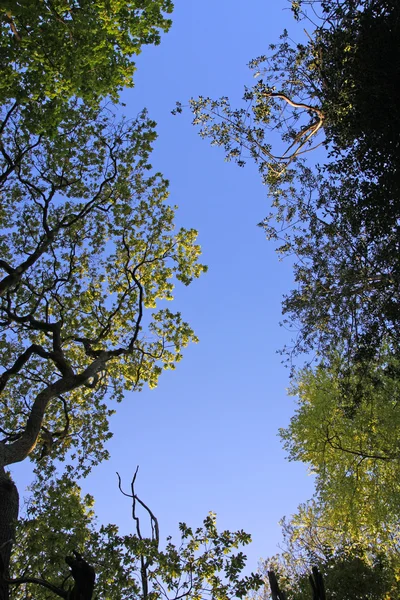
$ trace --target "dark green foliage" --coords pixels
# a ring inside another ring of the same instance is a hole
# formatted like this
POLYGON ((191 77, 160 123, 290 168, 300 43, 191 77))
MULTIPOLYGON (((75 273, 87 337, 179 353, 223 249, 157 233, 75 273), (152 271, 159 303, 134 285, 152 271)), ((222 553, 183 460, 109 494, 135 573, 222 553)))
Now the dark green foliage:
POLYGON ((245 91, 246 108, 233 109, 226 97, 216 101, 203 98, 191 101, 195 124, 201 126, 200 135, 223 147, 228 158, 243 166, 249 158, 255 161, 271 198, 272 210, 262 223, 268 237, 278 242, 278 253, 296 257, 294 268, 296 287, 284 300, 285 323, 295 332, 292 346, 286 349, 290 356, 305 352, 325 357, 332 347, 340 348, 353 360, 368 360, 379 352, 382 343, 388 343, 394 352, 399 352, 400 344, 400 122, 399 112, 400 68, 399 30, 400 4, 396 1, 347 1, 342 2, 295 2, 293 7, 298 18, 304 17, 302 10, 308 9, 316 27, 307 42, 294 45, 285 31, 278 45, 270 45, 271 55, 258 57, 249 64, 259 79, 258 83, 245 91), (325 149, 321 165, 316 166, 306 153, 319 144, 325 149))

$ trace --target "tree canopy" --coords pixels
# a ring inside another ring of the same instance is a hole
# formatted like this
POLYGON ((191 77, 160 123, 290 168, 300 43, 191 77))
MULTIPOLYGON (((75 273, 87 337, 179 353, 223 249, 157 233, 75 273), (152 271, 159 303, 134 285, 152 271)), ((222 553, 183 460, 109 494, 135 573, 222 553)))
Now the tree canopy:
POLYGON ((142 600, 177 598, 214 598, 224 600, 233 597, 241 598, 262 585, 261 577, 255 574, 245 575, 241 573, 247 559, 240 548, 250 543, 250 536, 241 530, 236 532, 218 531, 215 514, 210 513, 203 522, 202 526, 194 529, 183 523, 179 523, 180 541, 177 545, 171 538, 161 539, 157 517, 136 494, 135 476, 129 493, 122 490, 132 501, 132 528, 137 528, 134 533, 122 534, 114 524, 98 526, 93 511, 94 500, 90 495, 82 496, 79 486, 66 475, 45 481, 39 475, 32 487, 30 501, 18 525, 14 561, 13 598, 22 600, 30 590, 38 600, 50 597, 65 597, 72 585, 65 557, 74 551, 82 552, 96 569, 95 597, 126 599, 139 596, 142 600))
MULTIPOLYGON (((60 125, 56 136, 30 133, 20 125, 25 113, 17 106, 7 107, 2 127, 3 153, 1 189, 3 200, 1 214, 0 351, 3 370, 0 376, 2 441, 0 445, 1 468, 29 457, 36 462, 37 473, 49 478, 54 471, 54 460, 66 461, 64 485, 70 486, 108 455, 104 443, 110 436, 108 419, 114 410, 110 401, 121 401, 125 390, 140 390, 144 383, 154 387, 163 369, 174 368, 187 344, 197 338, 178 312, 172 312, 164 303, 173 299, 174 279, 187 285, 206 268, 198 262, 200 252, 194 229, 174 229, 174 207, 167 202, 168 182, 150 167, 149 156, 155 136, 154 124, 143 111, 134 121, 118 120, 109 107, 94 109, 78 103, 60 125)), ((10 510, 2 513, 0 546, 7 549, 2 558, 7 569, 12 522, 18 515, 18 498, 13 482, 2 476, 2 499, 10 510)))
MULTIPOLYGON (((22 2, 10 0, 0 7, 0 63, 4 72, 0 86, 0 414, 0 600, 8 600, 11 585, 18 599, 30 597, 32 585, 39 600, 52 596, 91 600, 96 572, 96 594, 101 597, 164 599, 241 598, 262 584, 259 575, 241 576, 245 554, 233 551, 250 540, 243 531, 218 533, 213 514, 196 531, 181 523, 182 544, 178 547, 170 541, 161 549, 157 519, 131 488, 132 514, 137 534, 123 536, 114 525, 96 526, 90 494, 82 498, 78 480, 108 455, 109 418, 126 391, 155 386, 163 369, 174 369, 188 343, 197 339, 188 322, 167 307, 177 281, 187 286, 204 271, 194 229, 174 228, 175 207, 168 203, 168 181, 149 164, 156 127, 144 111, 131 121, 119 117, 118 96, 124 86, 133 86, 134 58, 145 44, 157 44, 170 25, 171 0, 51 0, 22 2), (31 458, 36 478, 25 515, 18 521, 19 493, 4 467, 31 458), (150 520, 150 536, 142 533, 137 508, 142 506, 150 520)), ((256 163, 272 201, 271 213, 260 224, 283 256, 296 256, 294 267, 296 286, 283 301, 285 320, 296 332, 288 355, 306 354, 310 364, 315 357, 319 365, 298 372, 292 392, 298 396, 298 410, 282 435, 290 458, 308 463, 317 480, 315 501, 301 508, 286 530, 289 550, 294 552, 302 534, 306 541, 300 557, 284 555, 273 564, 288 586, 289 596, 304 597, 304 572, 295 580, 292 574, 315 558, 327 580, 327 588, 336 598, 379 598, 395 589, 399 573, 398 409, 400 357, 399 169, 400 7, 394 0, 292 1, 295 18, 307 18, 313 29, 299 44, 292 43, 286 31, 266 55, 249 63, 258 81, 244 93, 245 108, 233 109, 228 99, 199 98, 189 103, 202 136, 223 147, 228 158, 243 166, 249 158, 256 163), (319 164, 308 154, 320 146, 319 164)))
MULTIPOLYGON (((244 91, 245 107, 235 109, 226 97, 217 100, 199 98, 190 102, 195 124, 200 127, 200 135, 223 147, 228 160, 234 160, 242 167, 248 159, 255 161, 271 198, 272 211, 261 223, 268 237, 276 241, 280 255, 297 257, 293 268, 297 287, 284 300, 285 323, 296 332, 288 354, 311 353, 326 357, 330 348, 341 346, 353 359, 368 358, 378 353, 382 343, 390 344, 396 353, 399 346, 399 201, 398 156, 400 123, 397 118, 399 68, 398 51, 399 6, 397 2, 345 2, 303 3, 313 8, 308 22, 312 29, 305 42, 294 44, 285 31, 279 43, 270 45, 270 54, 256 58, 249 64, 259 82, 244 91), (309 151, 319 146, 323 149, 321 164, 316 165, 309 151)), ((298 17, 302 16, 301 7, 295 2, 298 17)))
POLYGON ((23 105, 29 102, 45 105, 49 102, 65 102, 75 95, 90 104, 106 96, 111 96, 115 99, 123 87, 131 86, 135 66, 132 58, 139 53, 144 44, 159 44, 161 31, 168 31, 171 24, 168 14, 172 12, 173 6, 171 0, 101 0, 94 2, 87 0, 46 0, 42 2, 9 0, 1 3, 0 62, 3 76, 1 82, 0 105, 14 100, 23 105))
POLYGON ((0 382, 0 599, 8 599, 11 571, 31 580, 47 570, 62 577, 70 567, 76 584, 73 590, 47 583, 39 594, 90 598, 93 590, 93 569, 84 558, 87 543, 101 557, 115 544, 115 560, 110 558, 110 566, 125 583, 117 584, 117 594, 135 590, 130 574, 122 569, 139 544, 128 546, 113 527, 88 535, 93 520, 90 497, 81 500, 77 480, 109 455, 104 443, 110 438, 108 419, 127 390, 140 390, 145 383, 154 388, 163 369, 173 369, 182 356, 182 349, 197 337, 181 315, 168 308, 176 282, 188 285, 204 271, 194 229, 175 229, 175 207, 168 202, 168 182, 148 161, 156 135, 155 124, 143 110, 133 121, 121 117, 116 101, 123 86, 132 84, 133 57, 145 43, 158 43, 160 30, 167 30, 171 22, 165 16, 173 7, 169 1, 148 0, 135 2, 9 2, 1 8, 0 59, 4 69, 0 95, 0 346, 1 365, 0 382), (26 518, 18 523, 19 543, 10 569, 11 554, 19 509, 18 491, 4 467, 31 458, 37 477, 26 518), (57 521, 58 535, 48 526, 57 521), (83 570, 89 578, 86 583, 81 578, 83 570))
POLYGON ((375 540, 375 548, 393 546, 394 540, 398 540, 399 490, 399 449, 398 445, 399 417, 399 360, 384 354, 374 368, 346 371, 339 358, 336 365, 328 367, 321 365, 316 369, 303 371, 292 391, 297 397, 298 407, 287 428, 280 432, 290 460, 300 460, 309 465, 315 479, 317 497, 322 506, 325 520, 334 529, 344 532, 350 539, 375 540))
MULTIPOLYGON (((52 0, 19 2, 10 0, 0 6, 0 62, 2 73, 2 80, 0 84, 0 105, 6 117, 10 109, 17 106, 23 118, 20 122, 20 128, 30 133, 52 137, 57 135, 59 124, 71 119, 71 112, 78 105, 98 109, 104 99, 116 102, 123 87, 132 87, 135 68, 134 58, 146 44, 159 44, 161 32, 168 31, 171 25, 169 14, 174 10, 171 0, 101 0, 94 2, 83 0, 52 0)), ((2 134, 0 129, 0 150, 4 157, 4 152, 1 148, 2 134)))
MULTIPOLYGON (((311 554, 329 579, 332 597, 358 597, 354 586, 351 592, 342 589, 334 574, 356 573, 359 580, 381 581, 382 585, 365 592, 365 597, 382 598, 389 592, 378 573, 383 555, 390 565, 392 583, 398 579, 398 502, 399 426, 397 410, 399 392, 400 272, 400 184, 399 57, 400 5, 396 0, 293 0, 293 14, 307 26, 298 44, 284 31, 278 43, 270 45, 268 54, 256 58, 248 64, 258 82, 245 88, 242 105, 236 108, 227 97, 216 99, 201 97, 189 100, 194 122, 202 136, 223 149, 227 158, 242 167, 250 160, 256 163, 271 200, 271 210, 260 224, 280 255, 292 258, 295 286, 283 299, 284 324, 294 333, 291 343, 285 348, 290 362, 302 354, 308 366, 295 375, 292 392, 298 397, 298 408, 288 428, 280 432, 290 459, 306 462, 316 479, 315 503, 301 508, 292 521, 291 540, 304 542, 302 535, 312 513, 315 536, 305 541, 311 554)), ((291 554, 275 566, 287 576, 289 597, 304 597, 300 575, 288 570, 291 554)))
POLYGON ((3 184, 2 238, 1 327, 3 432, 6 437, 2 445, 3 465, 22 460, 35 448, 41 430, 44 437, 52 437, 59 456, 78 443, 78 456, 100 459, 108 409, 103 402, 105 396, 121 399, 124 390, 139 388, 146 382, 153 387, 163 368, 172 368, 181 356, 181 350, 195 335, 181 316, 165 307, 155 310, 159 301, 172 299, 173 277, 187 285, 205 269, 197 261, 200 252, 194 230, 174 231, 174 209, 167 202, 167 181, 158 173, 151 173, 148 158, 154 136, 154 125, 143 112, 134 122, 116 122, 107 109, 99 111, 94 122, 91 109, 87 121, 85 108, 79 108, 77 121, 66 123, 56 138, 19 138, 18 113, 12 114, 7 123, 11 133, 7 156, 23 151, 16 168, 3 184))

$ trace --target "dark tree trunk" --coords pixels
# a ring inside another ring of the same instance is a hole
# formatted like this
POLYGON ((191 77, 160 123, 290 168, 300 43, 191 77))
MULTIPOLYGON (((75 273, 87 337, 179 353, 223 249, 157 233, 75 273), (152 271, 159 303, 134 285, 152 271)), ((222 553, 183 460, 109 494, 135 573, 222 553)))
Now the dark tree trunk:
POLYGON ((4 470, 0 465, 0 600, 9 600, 9 584, 3 579, 9 577, 9 569, 12 546, 15 536, 15 526, 18 518, 19 506, 19 497, 17 489, 14 483, 9 476, 4 470))
POLYGON ((93 567, 86 562, 80 554, 74 551, 74 557, 70 556, 66 557, 65 560, 69 567, 70 567, 75 584, 67 600, 91 600, 93 593, 95 581, 95 572, 93 567))

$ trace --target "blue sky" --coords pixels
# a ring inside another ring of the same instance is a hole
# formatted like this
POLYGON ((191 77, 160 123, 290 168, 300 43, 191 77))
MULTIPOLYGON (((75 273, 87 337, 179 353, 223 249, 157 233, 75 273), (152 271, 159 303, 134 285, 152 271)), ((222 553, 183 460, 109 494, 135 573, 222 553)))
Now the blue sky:
POLYGON ((179 205, 177 224, 198 229, 204 260, 210 271, 188 288, 177 288, 175 306, 193 326, 201 342, 188 348, 176 371, 163 374, 157 389, 127 396, 112 421, 111 461, 97 468, 85 482, 84 488, 95 496, 100 521, 118 523, 126 532, 133 531, 129 501, 118 492, 116 471, 120 472, 127 489, 137 464, 140 468, 136 491, 158 516, 162 537, 175 533, 180 520, 197 527, 210 510, 217 512, 220 528, 243 529, 253 535, 253 545, 247 549, 250 569, 255 570, 258 559, 276 553, 280 537, 279 519, 294 512, 298 504, 312 496, 313 486, 304 466, 288 463, 277 435, 278 428, 286 425, 295 407, 286 394, 290 375, 276 352, 290 337, 279 325, 281 296, 292 286, 290 262, 280 262, 257 224, 269 210, 267 194, 253 165, 242 169, 224 161, 223 153, 199 138, 188 113, 175 117, 170 114, 177 100, 185 104, 190 97, 226 95, 239 102, 245 85, 254 83, 247 64, 253 57, 266 53, 268 44, 276 41, 285 26, 295 38, 301 31, 294 21, 287 0, 247 0, 246 4, 227 0, 176 0, 172 29, 157 47, 148 47, 138 59, 135 89, 125 92, 126 115, 134 117, 144 105, 158 124, 158 138, 152 164, 170 180, 171 203, 179 205))

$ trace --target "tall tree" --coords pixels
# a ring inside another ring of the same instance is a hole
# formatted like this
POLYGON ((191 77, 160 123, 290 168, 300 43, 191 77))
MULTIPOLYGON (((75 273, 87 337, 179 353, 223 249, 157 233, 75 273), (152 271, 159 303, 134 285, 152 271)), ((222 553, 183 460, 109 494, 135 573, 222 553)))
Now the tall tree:
MULTIPOLYGON (((25 119, 23 110, 16 106, 3 120, 3 143, 6 147, 5 172, 11 162, 16 167, 3 178, 0 245, 1 255, 0 345, 2 372, 0 376, 1 428, 3 439, 0 444, 2 507, 0 518, 0 544, 4 575, 8 574, 13 525, 19 508, 16 487, 5 474, 4 467, 31 457, 48 476, 52 471, 52 459, 70 457, 66 472, 71 479, 86 472, 107 454, 103 443, 109 438, 108 417, 112 411, 110 401, 121 400, 125 390, 140 389, 145 382, 154 387, 162 370, 174 367, 181 357, 181 349, 196 337, 180 314, 158 306, 159 301, 172 300, 174 278, 187 285, 205 269, 198 261, 200 251, 194 230, 174 230, 174 209, 167 202, 167 180, 152 171, 148 160, 152 142, 155 138, 154 125, 143 112, 134 122, 116 120, 109 108, 95 110, 78 103, 69 120, 63 122, 54 137, 30 134, 19 124, 25 119)), ((0 598, 7 598, 8 591, 3 577, 0 598)))
POLYGON ((0 91, 0 105, 13 101, 29 108, 24 112, 34 127, 37 114, 31 115, 32 108, 36 106, 36 113, 51 108, 53 112, 72 97, 77 96, 87 104, 96 104, 102 97, 111 96, 114 100, 123 87, 131 86, 135 65, 132 58, 139 54, 143 45, 160 43, 160 32, 168 30, 172 22, 167 17, 173 8, 172 0, 101 0, 94 2, 86 0, 46 0, 42 2, 7 0, 0 5, 0 63, 2 71, 2 79, 0 91))
MULTIPOLYGON (((271 569, 277 578, 280 589, 284 591, 286 600, 312 600, 315 581, 322 577, 326 600, 383 600, 398 596, 398 561, 393 561, 394 555, 390 556, 379 552, 375 546, 353 541, 337 530, 323 526, 314 503, 300 506, 298 513, 288 521, 284 519, 282 523, 283 542, 280 554, 261 561, 261 572, 267 582, 271 569)), ((261 592, 255 592, 254 597, 258 598, 261 592)))
MULTIPOLYGON (((304 43, 292 44, 286 31, 279 44, 270 46, 270 55, 257 58, 249 64, 259 79, 258 83, 245 91, 246 108, 233 109, 226 97, 216 100, 201 98, 190 101, 195 123, 200 127, 200 134, 225 149, 227 157, 242 166, 248 158, 255 160, 272 200, 272 211, 261 224, 268 237, 277 241, 280 254, 298 257, 294 269, 297 286, 284 301, 285 320, 297 332, 289 353, 311 352, 326 356, 330 348, 341 346, 354 360, 374 357, 384 342, 399 352, 400 311, 399 218, 400 213, 399 162, 400 122, 398 118, 399 47, 397 42, 400 24, 399 3, 391 0, 346 1, 342 2, 302 3, 313 8, 311 31, 304 43), (307 160, 309 151, 319 145, 323 145, 322 166, 307 160)), ((299 3, 294 3, 300 16, 299 3)))
POLYGON ((82 497, 79 487, 66 476, 45 481, 39 477, 33 486, 31 498, 24 518, 19 521, 14 563, 13 597, 21 600, 31 594, 38 600, 53 597, 65 597, 72 585, 65 557, 78 550, 96 570, 95 597, 100 598, 126 599, 136 597, 146 600, 211 598, 222 600, 232 597, 242 598, 251 590, 256 590, 263 584, 258 574, 242 575, 246 557, 239 548, 250 543, 250 536, 243 532, 218 531, 214 513, 207 516, 202 527, 192 529, 183 523, 179 525, 181 540, 177 545, 169 537, 163 544, 157 518, 151 509, 137 496, 134 477, 129 494, 121 487, 123 493, 132 499, 132 527, 137 528, 134 534, 121 534, 116 526, 111 524, 98 527, 94 517, 93 500, 90 496, 82 497))
POLYGON ((300 460, 308 464, 315 477, 317 496, 323 511, 325 521, 331 528, 345 532, 350 539, 373 540, 376 549, 381 545, 384 551, 399 541, 400 490, 399 484, 400 453, 398 432, 400 427, 399 402, 400 398, 399 361, 383 351, 380 360, 367 368, 349 370, 340 357, 329 367, 321 365, 316 369, 302 371, 292 391, 297 395, 298 407, 287 429, 280 430, 290 460, 300 460))
MULTIPOLYGON (((170 27, 168 16, 174 5, 168 0, 126 0, 17 2, 10 0, 0 5, 0 59, 3 75, 0 87, 0 223, 2 230, 0 238, 0 420, 0 599, 9 597, 10 560, 18 514, 18 492, 4 468, 29 457, 34 463, 39 483, 33 489, 31 514, 23 523, 24 537, 20 545, 26 552, 23 561, 18 550, 13 565, 27 573, 59 564, 54 556, 67 550, 60 537, 39 524, 38 506, 47 505, 46 521, 58 520, 64 534, 75 519, 77 545, 82 552, 90 516, 78 498, 77 479, 108 455, 104 443, 111 435, 107 426, 113 402, 121 400, 126 390, 140 389, 146 383, 154 387, 163 369, 174 368, 184 346, 196 337, 180 315, 166 308, 164 301, 173 299, 174 278, 187 285, 205 269, 198 261, 200 251, 194 230, 174 230, 174 208, 167 203, 168 182, 150 167, 149 156, 155 136, 154 125, 143 111, 134 121, 118 120, 113 113, 121 88, 133 85, 134 58, 145 44, 159 43, 161 33, 170 27), (67 459, 64 472, 55 479, 54 459, 67 459)), ((89 599, 93 590, 93 572, 80 553, 69 544, 67 562, 75 581, 74 590, 57 592, 57 586, 45 585, 46 594, 89 599)), ((95 539, 118 546, 119 574, 130 553, 112 528, 95 539)))

